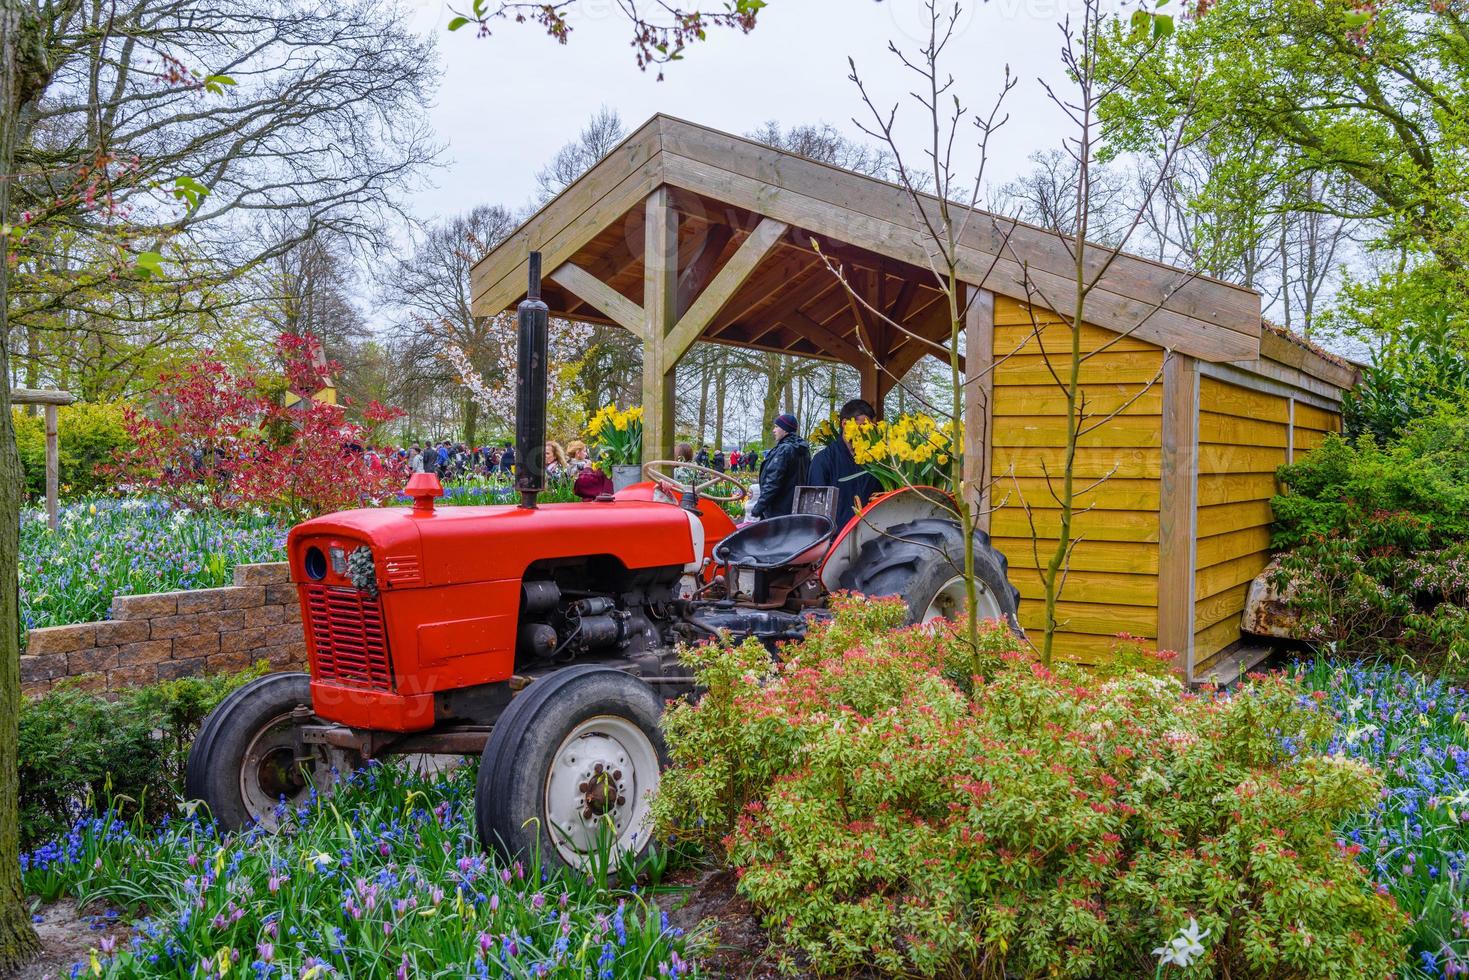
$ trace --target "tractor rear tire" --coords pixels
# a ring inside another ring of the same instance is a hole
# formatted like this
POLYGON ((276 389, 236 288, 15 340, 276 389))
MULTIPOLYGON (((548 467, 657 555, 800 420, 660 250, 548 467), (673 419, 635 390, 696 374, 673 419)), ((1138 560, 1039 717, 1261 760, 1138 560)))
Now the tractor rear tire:
POLYGON ((600 847, 607 847, 612 871, 623 856, 642 857, 651 843, 650 801, 668 757, 659 726, 664 701, 649 684, 623 671, 600 665, 581 665, 558 670, 538 680, 514 698, 493 729, 482 758, 476 786, 476 821, 481 842, 510 859, 521 858, 549 870, 564 867, 581 872, 600 847))
MULTIPOLYGON (((841 587, 867 596, 900 596, 909 607, 905 621, 912 625, 940 618, 958 619, 964 610, 964 549, 961 529, 956 522, 935 518, 926 518, 896 526, 863 545, 856 559, 841 577, 841 587)), ((985 531, 974 530, 974 573, 980 616, 1004 621, 1017 634, 1021 633, 1017 617, 1019 593, 1009 582, 1007 558, 994 547, 985 531)))
POLYGON ((278 828, 280 803, 295 806, 308 798, 312 790, 326 792, 340 775, 356 769, 361 760, 355 752, 312 745, 312 761, 309 771, 297 764, 294 711, 299 705, 311 706, 310 679, 308 673, 273 673, 250 682, 230 694, 207 716, 190 750, 185 771, 185 792, 189 799, 202 801, 218 824, 225 830, 236 830, 255 822, 271 830, 278 828))

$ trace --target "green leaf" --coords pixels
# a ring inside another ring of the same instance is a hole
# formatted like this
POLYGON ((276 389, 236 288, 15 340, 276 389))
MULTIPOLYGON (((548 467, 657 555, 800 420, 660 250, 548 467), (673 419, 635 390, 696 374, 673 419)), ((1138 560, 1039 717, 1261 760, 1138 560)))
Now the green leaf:
POLYGON ((448 23, 447 28, 450 32, 459 30, 470 22, 468 17, 459 16, 452 19, 448 23))
POLYGON ((1370 19, 1370 14, 1363 11, 1353 11, 1345 14, 1345 22, 1349 28, 1356 29, 1366 25, 1370 19))
POLYGON ((160 253, 153 251, 147 251, 138 254, 135 258, 135 269, 140 276, 147 278, 161 271, 163 257, 160 253))
POLYGON ((1158 14, 1152 15, 1153 21, 1153 35, 1155 39, 1170 36, 1174 30, 1174 21, 1172 15, 1158 14))

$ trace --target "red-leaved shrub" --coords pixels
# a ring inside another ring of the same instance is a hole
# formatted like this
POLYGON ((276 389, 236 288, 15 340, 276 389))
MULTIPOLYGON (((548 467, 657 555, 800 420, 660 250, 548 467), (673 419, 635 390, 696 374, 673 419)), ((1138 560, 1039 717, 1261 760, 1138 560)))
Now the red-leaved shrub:
MULTIPOLYGON (((191 507, 231 508, 251 505, 281 510, 291 519, 387 501, 405 484, 407 468, 390 455, 371 451, 370 435, 380 426, 403 413, 373 402, 361 412, 361 422, 349 420, 346 408, 306 397, 289 408, 262 390, 261 379, 251 371, 237 372, 207 353, 178 372, 162 376, 147 407, 126 409, 124 425, 134 444, 120 455, 112 470, 121 479, 191 507)), ((290 390, 309 393, 319 389, 332 368, 307 339, 284 334, 278 344, 290 390)))

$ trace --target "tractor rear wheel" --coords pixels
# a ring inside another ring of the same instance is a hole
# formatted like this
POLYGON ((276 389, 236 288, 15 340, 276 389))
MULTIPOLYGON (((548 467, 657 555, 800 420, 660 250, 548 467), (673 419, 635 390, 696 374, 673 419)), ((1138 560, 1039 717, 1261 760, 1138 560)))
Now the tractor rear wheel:
MULTIPOLYGON (((967 597, 964 576, 964 544, 958 523, 937 518, 926 518, 895 526, 864 544, 858 556, 841 578, 841 588, 872 596, 900 596, 908 605, 907 623, 913 624, 964 617, 967 597)), ((1004 555, 994 548, 987 533, 976 529, 973 533, 974 549, 974 574, 979 617, 1005 621, 1017 634, 1020 630, 1016 614, 1020 594, 1008 581, 1008 562, 1004 555)))
POLYGON ((295 708, 312 705, 308 673, 275 673, 256 679, 230 694, 207 717, 190 751, 184 774, 187 798, 204 801, 214 819, 226 830, 235 830, 254 822, 274 831, 279 824, 282 803, 291 807, 305 801, 313 790, 326 792, 339 776, 357 768, 361 761, 357 753, 316 744, 302 747, 305 757, 298 760, 295 708))
POLYGON ((510 857, 539 858, 542 867, 581 870, 604 847, 613 866, 624 856, 640 857, 651 844, 650 802, 668 758, 659 726, 663 701, 649 684, 621 670, 598 665, 582 665, 559 670, 536 681, 516 697, 494 727, 483 754, 476 786, 476 819, 481 842, 510 857))

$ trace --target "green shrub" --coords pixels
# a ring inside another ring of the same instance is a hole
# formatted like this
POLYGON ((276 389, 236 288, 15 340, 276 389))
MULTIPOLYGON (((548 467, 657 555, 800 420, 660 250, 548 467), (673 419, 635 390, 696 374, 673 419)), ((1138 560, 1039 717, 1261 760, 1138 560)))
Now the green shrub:
POLYGON ((1209 935, 1190 975, 1241 978, 1388 976, 1402 963, 1404 918, 1333 838, 1334 823, 1376 802, 1382 781, 1366 764, 1310 753, 1328 742, 1334 718, 1279 675, 1250 683, 1231 696, 1185 695, 1177 681, 1152 671, 1100 677, 1067 665, 1047 671, 1000 628, 987 632, 978 652, 946 627, 899 629, 899 603, 837 602, 837 617, 773 665, 758 644, 704 647, 686 655, 708 690, 698 704, 673 707, 664 722, 675 766, 666 773, 654 808, 665 830, 720 846, 769 927, 822 974, 870 968, 905 976, 1126 977, 1153 975, 1153 956, 1193 917, 1209 935))
POLYGON ((19 755, 21 838, 22 847, 65 833, 80 813, 95 810, 111 799, 117 808, 152 819, 166 813, 180 800, 184 762, 202 719, 232 690, 266 671, 261 663, 245 673, 199 678, 184 678, 126 691, 115 700, 64 685, 22 706, 19 733, 19 755))
POLYGON ((1406 427, 1397 443, 1385 448, 1365 436, 1352 443, 1333 436, 1299 463, 1281 468, 1279 476, 1288 489, 1271 502, 1275 512, 1274 545, 1292 550, 1282 557, 1276 584, 1289 589, 1305 635, 1346 657, 1406 657, 1450 671, 1469 651, 1469 639, 1462 631, 1469 596, 1469 419, 1445 408, 1406 427))
POLYGON ((1299 462, 1280 468, 1279 477, 1288 490, 1272 500, 1275 516, 1273 545, 1289 548, 1322 535, 1352 533, 1385 517, 1406 519, 1408 524, 1382 529, 1381 533, 1406 531, 1410 536, 1387 542, 1417 548, 1469 537, 1469 418, 1446 410, 1409 425, 1398 442, 1385 449, 1367 435, 1350 442, 1333 435, 1299 462))
MULTIPOLYGON (((96 472, 98 466, 112 462, 116 450, 131 446, 131 441, 123 425, 123 404, 118 402, 82 402, 58 409, 58 479, 64 496, 84 495, 110 485, 110 478, 96 472)), ((18 409, 13 412, 17 444, 23 467, 27 493, 38 496, 45 493, 45 419, 41 413, 31 416, 18 409)))

